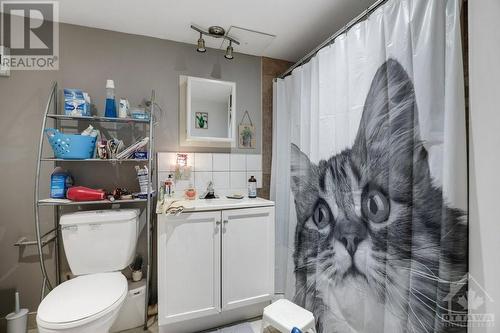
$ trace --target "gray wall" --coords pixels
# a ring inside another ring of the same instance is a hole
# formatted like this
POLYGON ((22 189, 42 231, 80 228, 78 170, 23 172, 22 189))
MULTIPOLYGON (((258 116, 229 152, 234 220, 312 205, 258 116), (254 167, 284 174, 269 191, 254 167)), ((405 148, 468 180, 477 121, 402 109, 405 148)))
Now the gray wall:
POLYGON ((470 275, 476 280, 469 283, 470 288, 478 293, 484 300, 484 304, 477 309, 472 309, 474 314, 494 314, 496 323, 491 327, 473 327, 468 331, 473 333, 486 332, 490 333, 499 332, 500 328, 500 285, 499 281, 500 273, 499 257, 500 249, 500 213, 499 196, 500 180, 499 176, 500 164, 500 109, 498 100, 500 95, 500 66, 498 54, 500 54, 500 2, 496 0, 484 0, 480 1, 468 1, 469 11, 470 120, 469 137, 470 157, 469 161, 470 171, 470 185, 469 254, 470 275), (480 294, 480 288, 484 288, 487 295, 480 294))
MULTIPOLYGON (((261 61, 259 57, 236 54, 234 60, 228 62, 220 51, 209 50, 204 54, 197 53, 192 45, 127 34, 69 25, 60 25, 60 70, 51 72, 35 71, 12 72, 10 78, 0 78, 0 109, 1 113, 0 130, 1 141, 0 150, 0 183, 3 189, 0 193, 0 318, 10 311, 12 305, 11 296, 16 288, 20 291, 23 305, 34 312, 38 304, 41 276, 34 247, 22 251, 12 246, 22 235, 32 240, 34 236, 33 209, 33 193, 36 155, 43 110, 52 80, 57 80, 61 88, 81 88, 89 93, 102 115, 105 95, 105 83, 108 78, 115 80, 117 97, 127 97, 133 106, 150 97, 152 88, 156 90, 157 102, 163 111, 157 128, 156 151, 170 151, 178 149, 178 133, 179 75, 186 75, 210 78, 213 70, 220 71, 220 79, 236 82, 238 94, 237 117, 238 123, 244 111, 248 110, 257 128, 257 149, 245 153, 261 153, 261 61)), ((111 187, 121 185, 119 179, 127 178, 130 184, 135 184, 133 172, 124 167, 115 173, 110 166, 99 165, 94 173, 88 173, 77 178, 80 184, 111 187)), ((188 151, 228 151, 223 149, 208 149, 192 148, 188 151)), ((51 270, 52 252, 47 248, 47 257, 51 270)), ((73 164, 73 172, 78 173, 85 169, 73 164)), ((47 176, 43 178, 42 187, 48 188, 47 176)), ((48 175, 52 167, 47 165, 43 175, 48 175)), ((50 216, 50 212, 45 212, 44 216, 50 216)), ((130 134, 136 135, 136 128, 130 134)))

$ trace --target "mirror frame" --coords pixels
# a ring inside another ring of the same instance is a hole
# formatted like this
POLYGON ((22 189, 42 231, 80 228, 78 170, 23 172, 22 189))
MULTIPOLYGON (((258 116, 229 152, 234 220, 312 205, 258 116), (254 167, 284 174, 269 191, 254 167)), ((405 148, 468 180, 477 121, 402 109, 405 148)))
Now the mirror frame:
POLYGON ((230 143, 233 147, 235 143, 236 131, 236 83, 227 81, 215 80, 188 76, 186 84, 186 142, 209 142, 230 143), (191 101, 191 88, 193 82, 205 82, 222 85, 229 86, 232 92, 231 97, 231 103, 230 120, 229 126, 231 127, 229 133, 230 137, 225 138, 221 137, 208 137, 192 136, 191 133, 192 118, 191 101))

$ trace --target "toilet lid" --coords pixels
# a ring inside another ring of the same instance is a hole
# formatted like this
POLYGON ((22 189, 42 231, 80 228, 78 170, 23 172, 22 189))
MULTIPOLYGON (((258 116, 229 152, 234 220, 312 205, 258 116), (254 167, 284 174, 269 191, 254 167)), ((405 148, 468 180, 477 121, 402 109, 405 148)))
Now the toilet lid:
POLYGON ((127 279, 119 272, 112 272, 110 273, 99 273, 80 276, 60 284, 45 297, 39 306, 37 315, 39 319, 47 323, 62 324, 81 320, 95 315, 109 308, 121 298, 127 291, 127 279))

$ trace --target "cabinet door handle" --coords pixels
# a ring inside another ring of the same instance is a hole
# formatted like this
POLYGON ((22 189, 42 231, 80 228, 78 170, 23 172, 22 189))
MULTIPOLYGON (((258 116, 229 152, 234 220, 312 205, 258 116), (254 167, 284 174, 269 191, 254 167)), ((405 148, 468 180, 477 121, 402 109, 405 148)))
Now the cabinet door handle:
POLYGON ((223 223, 226 224, 228 223, 228 220, 224 220, 223 223))
POLYGON ((216 225, 220 225, 221 223, 221 221, 216 221, 216 225))

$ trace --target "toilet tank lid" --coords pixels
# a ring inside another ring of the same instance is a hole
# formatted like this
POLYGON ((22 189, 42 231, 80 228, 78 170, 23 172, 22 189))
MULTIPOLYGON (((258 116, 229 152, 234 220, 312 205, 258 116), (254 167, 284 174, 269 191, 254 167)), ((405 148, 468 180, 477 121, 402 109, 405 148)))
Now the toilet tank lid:
POLYGON ((139 215, 139 209, 111 209, 107 210, 103 210, 85 211, 65 214, 61 216, 60 221, 60 225, 73 225, 93 223, 120 222, 119 221, 127 222, 132 219, 136 219, 139 215))

